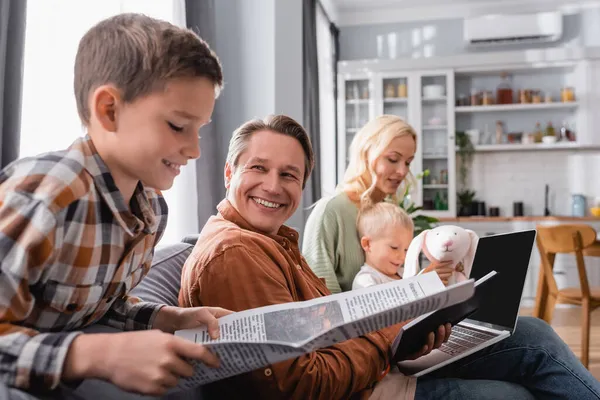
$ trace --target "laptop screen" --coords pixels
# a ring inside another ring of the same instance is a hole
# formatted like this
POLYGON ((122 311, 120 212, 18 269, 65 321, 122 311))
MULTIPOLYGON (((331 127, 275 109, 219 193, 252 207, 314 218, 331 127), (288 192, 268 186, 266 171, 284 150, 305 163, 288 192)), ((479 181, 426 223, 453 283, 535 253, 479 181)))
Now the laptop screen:
POLYGON ((498 274, 485 284, 485 293, 480 300, 479 309, 468 318, 500 326, 513 330, 515 326, 535 236, 535 230, 518 232, 489 236, 480 238, 478 244, 470 276, 476 280, 495 270, 498 274))

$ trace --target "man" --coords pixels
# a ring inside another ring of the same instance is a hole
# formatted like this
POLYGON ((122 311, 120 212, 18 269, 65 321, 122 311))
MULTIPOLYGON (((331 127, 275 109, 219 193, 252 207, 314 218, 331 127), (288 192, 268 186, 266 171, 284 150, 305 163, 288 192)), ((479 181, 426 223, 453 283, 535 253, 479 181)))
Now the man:
MULTIPOLYGON (((297 232, 283 225, 299 206, 303 188, 311 173, 314 162, 309 138, 304 129, 291 118, 279 115, 248 122, 237 129, 231 140, 225 168, 225 182, 227 197, 218 206, 219 213, 209 219, 183 269, 179 304, 185 308, 203 305, 217 306, 239 311, 268 305, 307 300, 331 294, 322 281, 316 277, 299 252, 297 232)), ((517 334, 442 371, 439 379, 413 380, 396 373, 385 375, 392 363, 391 344, 399 331, 400 324, 286 361, 208 385, 207 390, 217 398, 326 399, 392 396, 397 399, 428 398, 433 394, 452 398, 529 399, 534 398, 520 383, 524 384, 539 397, 560 398, 555 379, 576 390, 579 398, 597 398, 578 378, 585 374, 557 371, 557 364, 548 358, 578 362, 547 325, 522 318, 517 334)), ((448 325, 429 335, 428 343, 414 358, 421 356, 440 346, 451 333, 448 325)), ((583 381, 595 381, 588 372, 583 381)))

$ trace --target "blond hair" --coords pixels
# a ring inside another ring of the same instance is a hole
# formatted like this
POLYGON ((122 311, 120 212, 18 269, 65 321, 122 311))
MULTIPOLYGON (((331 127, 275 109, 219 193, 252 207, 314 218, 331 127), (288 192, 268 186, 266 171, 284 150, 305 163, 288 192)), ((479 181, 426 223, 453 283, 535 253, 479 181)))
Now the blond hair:
POLYGON ((215 85, 215 96, 218 96, 223 83, 222 69, 218 58, 208 45, 191 30, 178 27, 168 22, 155 19, 141 14, 125 13, 103 20, 89 30, 80 41, 76 57, 74 71, 74 89, 79 116, 84 125, 89 125, 91 113, 88 104, 91 93, 100 85, 111 84, 121 91, 122 100, 130 104, 137 98, 161 89, 170 79, 203 77, 208 79, 215 85))
POLYGON ((247 147, 252 134, 258 131, 266 130, 278 133, 295 138, 302 146, 305 158, 305 168, 302 186, 303 190, 314 167, 315 160, 309 135, 303 127, 296 121, 292 118, 284 115, 270 115, 262 119, 254 119, 246 122, 235 130, 229 144, 228 154, 226 160, 231 167, 236 167, 240 156, 247 147))
MULTIPOLYGON (((371 196, 376 188, 376 176, 374 170, 375 163, 392 141, 397 138, 409 135, 417 142, 416 132, 409 124, 399 117, 391 115, 381 115, 370 121, 354 136, 349 149, 349 163, 344 175, 343 182, 339 185, 338 190, 358 195, 361 206, 367 206, 372 203, 371 196)), ((416 185, 416 180, 410 170, 403 183, 403 189, 409 184, 413 189, 416 185)), ((396 201, 395 194, 392 200, 396 201)))
POLYGON ((357 219, 357 229, 360 237, 376 237, 377 234, 381 234, 387 226, 400 226, 406 229, 414 230, 414 224, 410 216, 400 207, 394 204, 386 202, 381 202, 363 207, 359 212, 357 219))

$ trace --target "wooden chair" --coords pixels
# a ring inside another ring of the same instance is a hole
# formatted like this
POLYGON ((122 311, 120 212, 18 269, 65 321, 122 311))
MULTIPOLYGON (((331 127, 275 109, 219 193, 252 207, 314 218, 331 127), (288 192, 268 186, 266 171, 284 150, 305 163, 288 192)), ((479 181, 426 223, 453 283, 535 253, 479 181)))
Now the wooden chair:
POLYGON ((591 226, 581 225, 537 226, 537 236, 536 240, 541 259, 540 277, 538 285, 534 315, 550 323, 552 319, 554 308, 557 303, 577 305, 582 307, 582 343, 581 362, 588 369, 589 360, 590 314, 594 309, 600 307, 600 288, 590 289, 585 268, 584 256, 586 249, 597 246, 596 237, 596 232, 591 226), (555 257, 559 253, 575 254, 579 279, 580 287, 570 287, 559 290, 553 273, 555 257))

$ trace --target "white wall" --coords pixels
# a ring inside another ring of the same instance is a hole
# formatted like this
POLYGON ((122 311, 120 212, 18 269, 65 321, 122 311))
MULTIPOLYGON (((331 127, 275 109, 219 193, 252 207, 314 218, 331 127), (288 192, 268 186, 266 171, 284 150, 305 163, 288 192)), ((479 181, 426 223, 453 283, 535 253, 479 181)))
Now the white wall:
POLYGON ((475 153, 471 170, 471 189, 476 191, 476 198, 480 201, 485 201, 487 209, 491 206, 500 207, 501 216, 513 216, 513 201, 524 201, 525 215, 544 215, 544 196, 545 184, 549 184, 550 193, 550 209, 553 214, 567 215, 570 211, 569 172, 567 166, 568 152, 562 151, 514 152, 483 153, 475 153))

